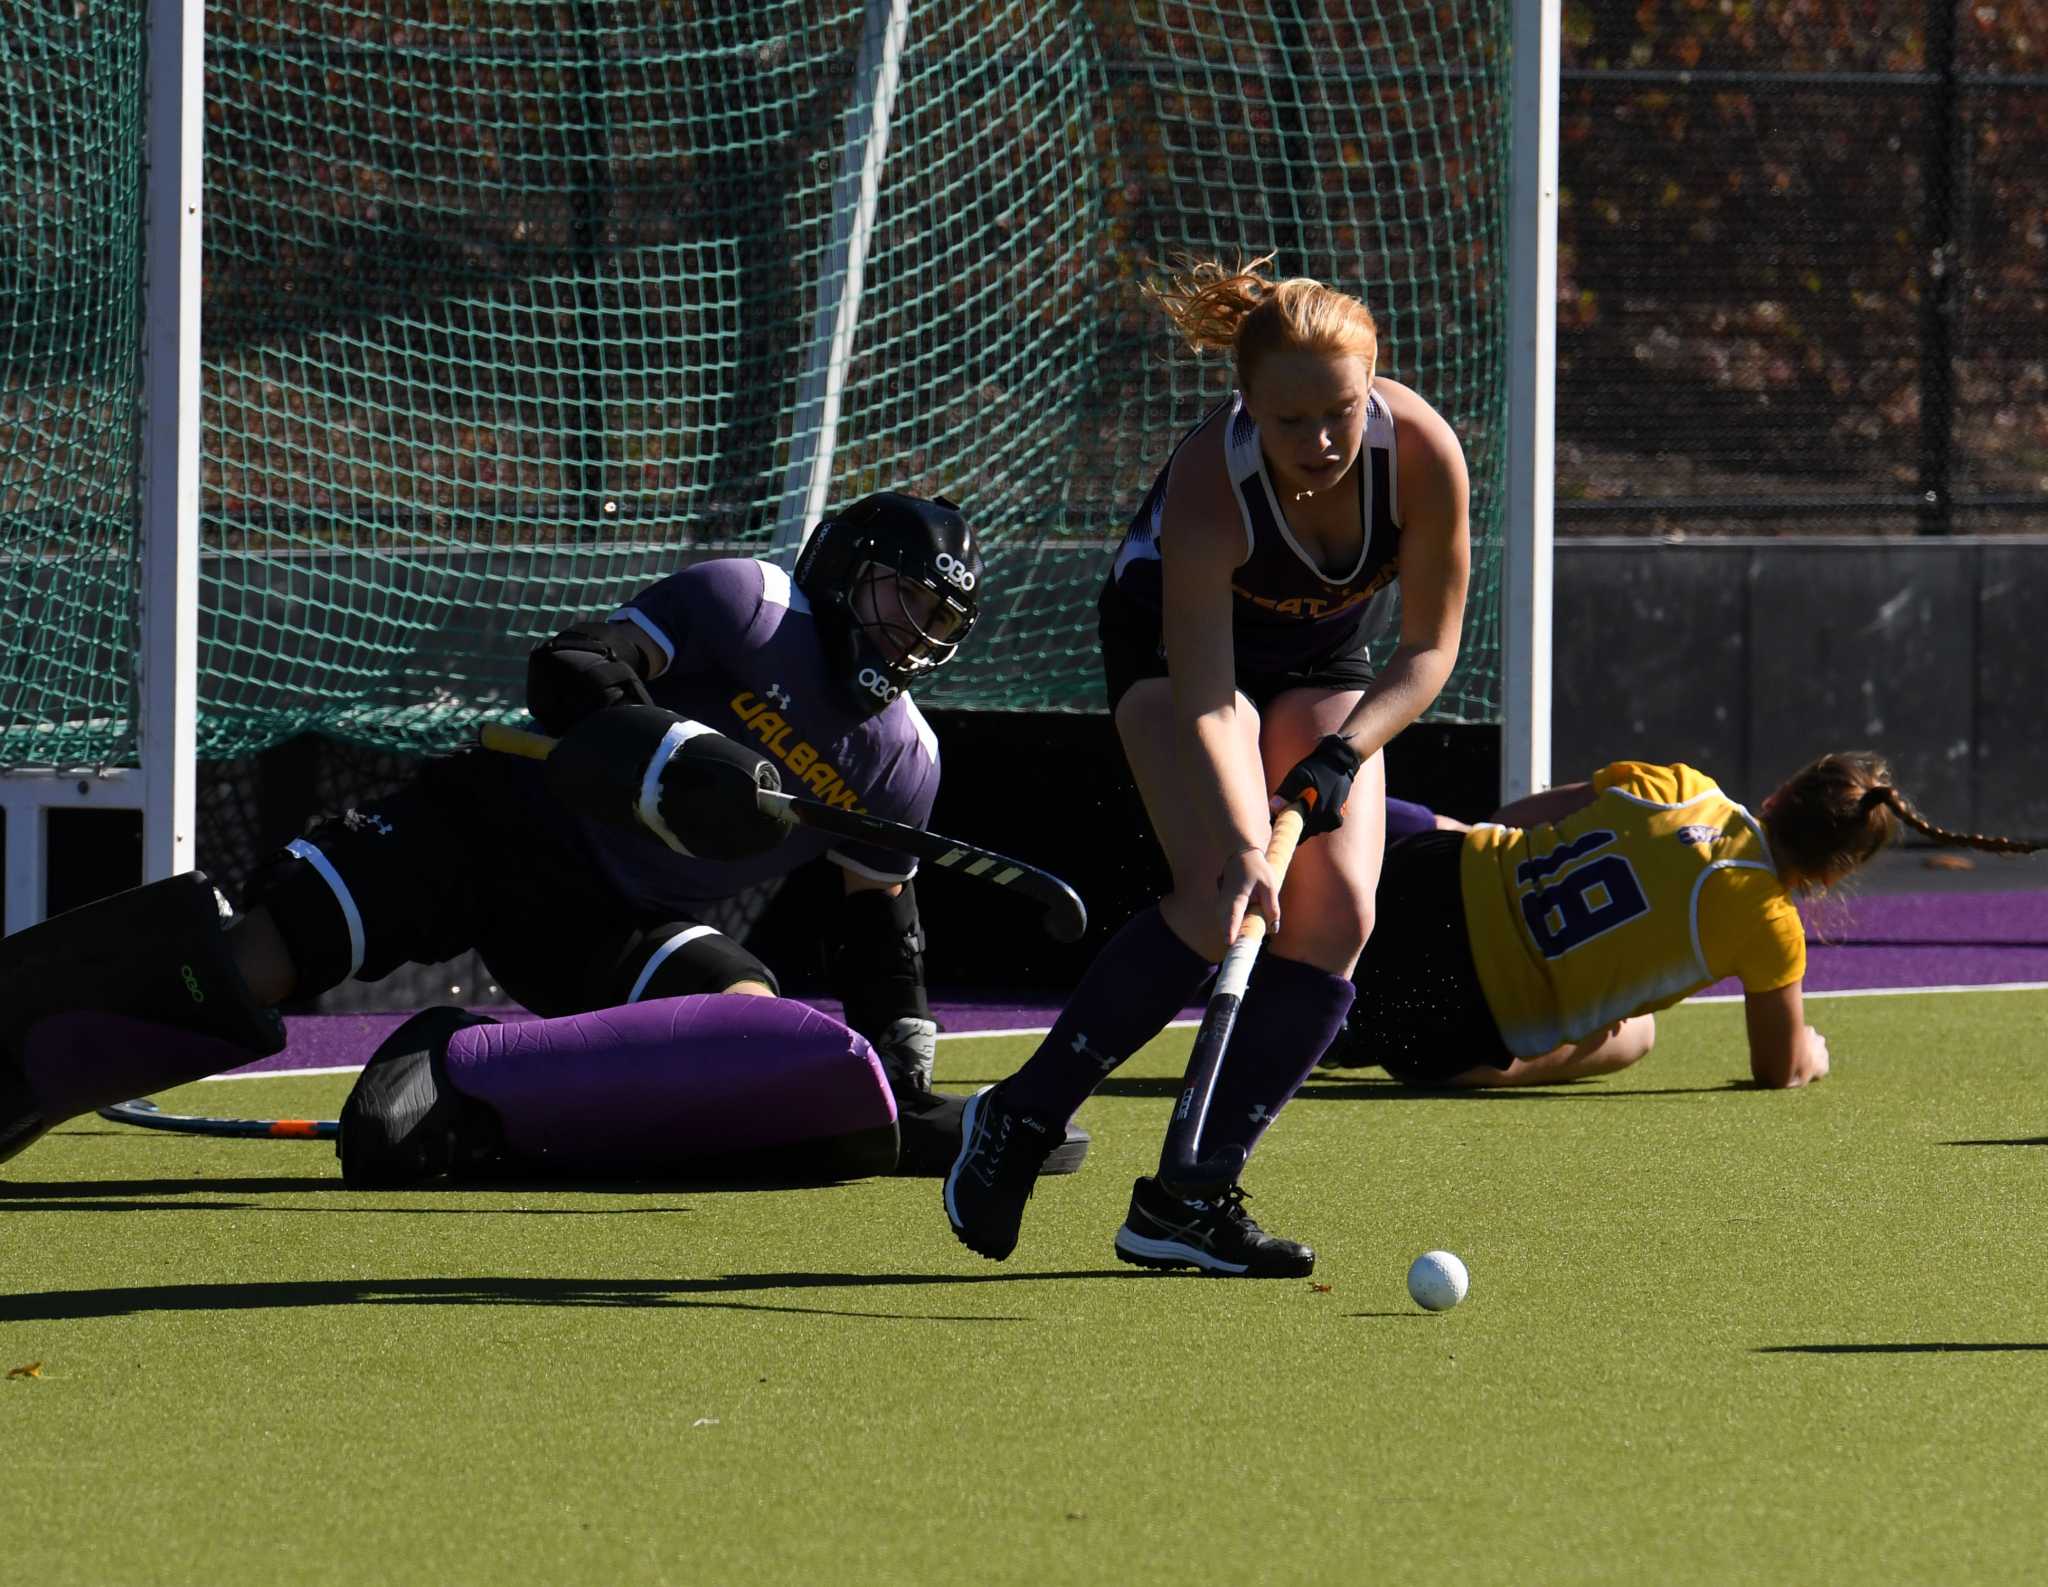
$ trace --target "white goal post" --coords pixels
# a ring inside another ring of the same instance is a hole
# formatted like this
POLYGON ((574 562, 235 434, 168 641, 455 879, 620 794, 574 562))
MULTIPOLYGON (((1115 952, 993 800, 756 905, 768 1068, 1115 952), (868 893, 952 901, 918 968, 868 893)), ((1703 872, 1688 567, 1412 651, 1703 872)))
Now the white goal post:
POLYGON ((0 808, 6 815, 5 887, 0 896, 0 931, 15 932, 43 918, 48 908, 48 814, 56 808, 140 809, 143 826, 143 880, 157 880, 193 868, 196 802, 197 636, 200 485, 200 321, 204 0, 150 0, 147 13, 142 390, 143 407, 137 504, 140 541, 139 631, 129 704, 136 731, 137 767, 28 767, 0 772, 0 808))
POLYGON ((1514 0, 1509 205, 1508 434, 1501 619, 1501 802, 1546 788, 1551 782, 1552 604, 1559 92, 1561 53, 1561 0, 1514 0))

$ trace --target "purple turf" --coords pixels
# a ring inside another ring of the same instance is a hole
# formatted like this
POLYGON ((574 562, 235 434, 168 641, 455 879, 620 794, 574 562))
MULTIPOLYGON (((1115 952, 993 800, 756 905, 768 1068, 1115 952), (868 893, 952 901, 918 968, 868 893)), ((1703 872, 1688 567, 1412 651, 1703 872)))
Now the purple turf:
MULTIPOLYGON (((1828 909, 1813 921, 1806 986, 1809 992, 2048 981, 2048 891, 2017 892, 1904 893, 1864 897, 1828 909)), ((410 1012, 288 1016, 286 1051, 235 1072, 250 1073, 358 1066, 410 1012)), ((953 1035, 998 1030, 1045 1030, 1059 1010, 1052 998, 992 994, 984 996, 933 996, 933 1016, 953 1035)), ((842 1013, 835 1001, 814 998, 813 1005, 837 1018, 842 1013)), ((1707 989, 1708 994, 1731 994, 1740 990, 1731 980, 1707 989)), ((515 1010, 492 1009, 500 1020, 532 1018, 515 1010)))

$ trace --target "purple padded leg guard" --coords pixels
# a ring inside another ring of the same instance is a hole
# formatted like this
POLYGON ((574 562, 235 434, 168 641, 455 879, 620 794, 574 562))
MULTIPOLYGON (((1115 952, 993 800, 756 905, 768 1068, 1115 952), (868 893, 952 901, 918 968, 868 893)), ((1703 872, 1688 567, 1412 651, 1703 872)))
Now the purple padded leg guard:
POLYGON ((1385 801, 1385 844, 1391 845, 1404 839, 1436 830, 1435 813, 1425 806, 1388 796, 1385 801))
POLYGON ((609 1177, 690 1174, 718 1164, 771 1160, 791 1168, 828 1161, 848 1170, 840 1142, 867 1142, 853 1157, 861 1172, 887 1172, 895 1165, 896 1107, 880 1063, 863 1037, 806 1005, 785 999, 716 994, 663 999, 549 1020, 468 1025, 448 1038, 443 1065, 450 1085, 496 1112, 508 1151, 521 1163, 609 1177), (885 1141, 887 1162, 874 1165, 885 1141))

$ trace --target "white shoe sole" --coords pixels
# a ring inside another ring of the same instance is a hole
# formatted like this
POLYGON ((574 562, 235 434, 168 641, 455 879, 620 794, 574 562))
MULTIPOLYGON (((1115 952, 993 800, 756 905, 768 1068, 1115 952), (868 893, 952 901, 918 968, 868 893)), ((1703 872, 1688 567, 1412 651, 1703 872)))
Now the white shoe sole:
POLYGON ((983 1087, 972 1095, 964 1107, 961 1117, 961 1146, 944 1180, 943 1200, 950 1225, 956 1237, 964 1238, 964 1226, 957 1209, 955 1194, 957 1181, 975 1136, 978 1115, 982 1099, 992 1087, 983 1087))
POLYGON ((1139 1235, 1126 1225, 1119 1229, 1114 1242, 1117 1255, 1123 1260, 1140 1265, 1170 1267, 1194 1267, 1207 1272, 1233 1276, 1244 1275, 1248 1270, 1247 1265, 1227 1263, 1207 1252, 1174 1240, 1161 1240, 1139 1235))

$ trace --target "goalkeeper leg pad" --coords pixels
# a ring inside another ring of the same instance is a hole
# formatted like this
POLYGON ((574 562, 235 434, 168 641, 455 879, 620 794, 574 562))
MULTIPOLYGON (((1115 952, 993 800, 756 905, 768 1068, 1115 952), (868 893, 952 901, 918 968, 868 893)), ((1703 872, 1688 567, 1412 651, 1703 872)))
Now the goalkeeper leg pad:
POLYGON ((454 1032, 447 1042, 444 1073, 455 1088, 490 1107, 503 1126, 509 1166, 605 1179, 833 1180, 892 1172, 898 1155, 897 1110, 877 1057, 858 1033, 799 1002, 754 996, 714 994, 669 998, 550 1020, 472 1026, 454 1032))
POLYGON ((203 873, 189 872, 74 909, 0 940, 0 1162, 55 1124, 102 1106, 220 1072, 283 1049, 284 1023, 275 1011, 258 1005, 237 968, 226 936, 224 904, 203 873))

